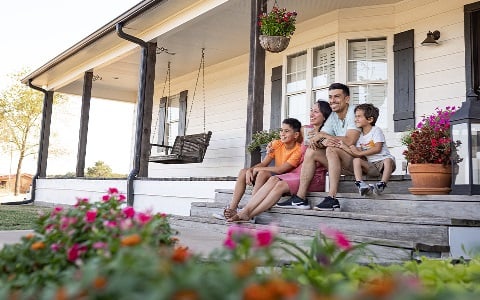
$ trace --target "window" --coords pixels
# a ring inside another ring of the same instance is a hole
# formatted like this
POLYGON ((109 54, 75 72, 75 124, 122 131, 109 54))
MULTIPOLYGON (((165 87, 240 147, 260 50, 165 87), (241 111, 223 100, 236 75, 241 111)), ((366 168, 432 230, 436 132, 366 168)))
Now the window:
POLYGON ((165 134, 164 141, 166 141, 166 145, 173 146, 175 139, 178 134, 179 122, 180 115, 179 114, 180 109, 179 108, 179 96, 178 94, 168 98, 167 103, 166 109, 165 128, 165 134))
POLYGON ((313 50, 313 67, 312 78, 313 100, 315 101, 319 100, 328 101, 328 86, 335 81, 335 43, 331 43, 323 46, 318 47, 313 50))
POLYGON ((307 80, 306 82, 307 73, 306 75, 307 67, 307 53, 305 51, 288 57, 287 60, 286 80, 287 106, 287 117, 297 118, 302 124, 306 124, 308 117, 307 113, 310 107, 307 105, 306 88, 307 80))
POLYGON ((296 118, 304 124, 309 124, 309 112, 312 100, 314 101, 321 100, 328 101, 328 86, 335 81, 335 43, 329 43, 315 48, 311 51, 304 51, 287 57, 286 83, 287 105, 287 116, 296 118))
POLYGON ((350 88, 352 104, 371 103, 380 109, 380 116, 377 125, 386 129, 387 125, 385 116, 386 114, 387 82, 387 47, 386 38, 377 38, 373 39, 366 39, 352 40, 348 41, 348 84, 350 88))

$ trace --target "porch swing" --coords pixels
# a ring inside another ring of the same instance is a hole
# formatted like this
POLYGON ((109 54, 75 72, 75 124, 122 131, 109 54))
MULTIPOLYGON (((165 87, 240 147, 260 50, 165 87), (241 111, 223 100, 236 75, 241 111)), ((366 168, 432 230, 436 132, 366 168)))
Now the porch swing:
MULTIPOLYGON (((205 90, 204 67, 205 48, 202 48, 202 54, 191 104, 189 112, 186 120, 185 133, 187 130, 189 120, 195 99, 196 92, 201 70, 202 72, 203 112, 203 133, 176 136, 173 146, 151 143, 151 146, 165 149, 163 154, 158 155, 151 155, 148 162, 167 164, 177 164, 198 163, 202 163, 212 134, 212 131, 205 132, 205 125, 206 121, 205 112, 205 90)), ((164 94, 167 81, 168 83, 168 94, 167 101, 170 101, 170 61, 168 65, 163 92, 164 94)), ((159 111, 162 108, 160 103, 159 111)), ((165 131, 165 121, 164 123, 164 133, 165 131)), ((170 113, 168 118, 171 118, 170 113)))

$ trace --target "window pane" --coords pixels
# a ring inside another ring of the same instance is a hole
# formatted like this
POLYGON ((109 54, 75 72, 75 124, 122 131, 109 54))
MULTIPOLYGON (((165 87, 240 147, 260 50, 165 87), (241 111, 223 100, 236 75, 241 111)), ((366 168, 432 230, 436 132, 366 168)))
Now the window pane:
POLYGON ((170 97, 167 103, 166 127, 165 137, 168 145, 173 146, 175 139, 178 134, 179 112, 180 112, 179 107, 179 95, 175 95, 170 97))
POLYGON ((287 62, 287 76, 286 80, 287 84, 287 93, 291 93, 293 92, 305 90, 306 86, 306 52, 301 52, 303 53, 296 54, 288 57, 287 62))
POLYGON ((331 43, 314 49, 313 68, 313 87, 321 87, 326 86, 334 82, 335 78, 335 47, 333 43, 331 43))
POLYGON ((387 63, 386 58, 387 54, 386 43, 386 39, 379 39, 375 40, 349 41, 348 46, 348 82, 373 81, 387 80, 387 63))
POLYGON ((387 84, 371 84, 369 85, 362 85, 350 86, 350 91, 351 103, 357 105, 363 103, 371 103, 379 109, 379 117, 376 123, 376 125, 382 128, 387 128, 387 120, 386 116, 387 112, 387 84))
POLYGON ((314 102, 318 101, 319 100, 328 102, 328 88, 324 88, 326 89, 322 89, 314 91, 314 102))
POLYGON ((302 94, 297 94, 288 96, 287 101, 288 108, 287 109, 287 117, 294 118, 298 119, 302 124, 309 124, 309 107, 307 107, 306 94, 304 93, 300 93, 302 94))

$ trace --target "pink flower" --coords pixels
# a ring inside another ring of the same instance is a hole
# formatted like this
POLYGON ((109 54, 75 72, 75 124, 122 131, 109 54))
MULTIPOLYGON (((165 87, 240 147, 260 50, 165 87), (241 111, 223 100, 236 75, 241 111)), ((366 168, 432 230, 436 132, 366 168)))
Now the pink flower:
POLYGON ((256 233, 256 246, 261 247, 266 247, 270 246, 274 239, 274 234, 272 231, 265 229, 261 230, 257 230, 256 233))
POLYGON ((231 238, 227 238, 224 242, 223 245, 227 248, 231 250, 235 249, 236 245, 235 241, 230 237, 231 238))
POLYGON ((61 212, 63 209, 62 207, 56 206, 52 211, 52 216, 54 216, 61 212))
POLYGON ((80 255, 80 245, 78 244, 74 244, 69 250, 68 248, 67 255, 67 259, 72 262, 74 262, 80 255))
POLYGON ((102 196, 102 201, 104 202, 108 202, 109 201, 111 196, 108 194, 102 196))
POLYGON ((58 252, 60 249, 60 245, 56 243, 53 243, 50 247, 50 249, 54 252, 58 252))
POLYGON ((87 223, 91 223, 95 222, 97 214, 97 211, 95 210, 90 210, 86 212, 85 216, 85 220, 87 223))
POLYGON ((118 194, 119 192, 117 188, 111 187, 108 189, 108 193, 111 194, 118 194))
POLYGON ((134 224, 133 223, 132 219, 125 219, 120 221, 120 228, 123 230, 127 230, 133 227, 134 224))
POLYGON ((125 200, 126 199, 125 195, 121 194, 120 193, 118 201, 121 202, 125 200))
POLYGON ((107 221, 103 221, 105 222, 103 223, 105 227, 111 228, 115 228, 117 226, 117 222, 116 221, 108 220, 107 221))
POLYGON ((151 219, 152 218, 150 214, 146 213, 139 213, 136 215, 136 219, 140 222, 139 223, 143 225, 149 222, 151 219))
POLYGON ((101 242, 96 242, 92 245, 93 249, 103 249, 107 248, 107 243, 101 242))
POLYGON ((89 199, 87 198, 77 198, 77 203, 73 206, 78 207, 83 204, 87 204, 89 201, 89 199))
POLYGON ((344 250, 349 250, 352 246, 350 242, 342 232, 332 228, 330 228, 326 226, 321 226, 321 230, 324 235, 328 238, 333 240, 335 242, 336 246, 344 250))
POLYGON ((133 207, 129 206, 127 207, 126 207, 122 210, 126 218, 131 218, 135 215, 135 211, 133 207))

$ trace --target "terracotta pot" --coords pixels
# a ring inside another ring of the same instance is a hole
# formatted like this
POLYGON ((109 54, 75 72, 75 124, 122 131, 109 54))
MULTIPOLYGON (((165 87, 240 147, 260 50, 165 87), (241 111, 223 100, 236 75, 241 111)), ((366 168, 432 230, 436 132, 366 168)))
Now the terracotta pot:
POLYGON ((411 177, 412 185, 409 189, 410 193, 417 195, 436 195, 449 194, 451 190, 452 170, 451 165, 435 164, 409 164, 408 169, 411 177))
POLYGON ((266 50, 270 52, 276 53, 280 52, 284 50, 288 47, 290 41, 290 37, 280 36, 276 36, 260 35, 259 37, 260 45, 266 50))

